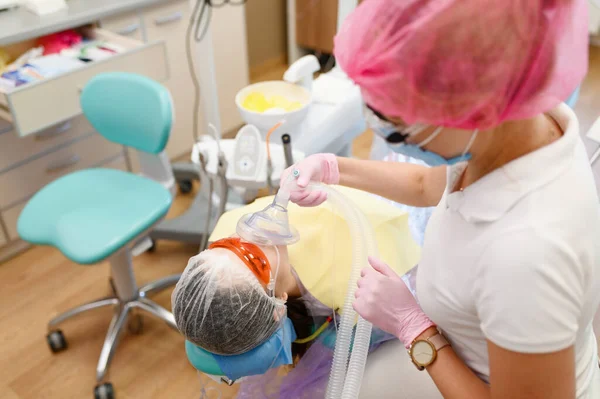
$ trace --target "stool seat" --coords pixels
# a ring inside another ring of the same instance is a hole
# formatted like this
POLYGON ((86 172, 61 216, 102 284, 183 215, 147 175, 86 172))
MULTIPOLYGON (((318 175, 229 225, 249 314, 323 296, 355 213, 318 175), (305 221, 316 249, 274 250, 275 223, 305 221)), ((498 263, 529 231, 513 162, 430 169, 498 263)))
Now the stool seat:
POLYGON ((54 181, 42 189, 31 199, 22 212, 18 221, 18 233, 26 241, 37 244, 55 246, 67 257, 78 264, 93 264, 105 259, 149 228, 167 213, 172 201, 172 197, 167 189, 157 182, 131 173, 110 169, 95 168, 75 172, 54 181))

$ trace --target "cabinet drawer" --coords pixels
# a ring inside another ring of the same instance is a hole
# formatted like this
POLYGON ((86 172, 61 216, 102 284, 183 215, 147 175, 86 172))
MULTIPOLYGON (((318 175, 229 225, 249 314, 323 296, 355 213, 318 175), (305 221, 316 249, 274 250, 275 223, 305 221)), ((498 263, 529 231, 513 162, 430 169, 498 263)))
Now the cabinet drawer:
POLYGON ((93 128, 84 116, 78 116, 68 121, 60 123, 39 133, 25 137, 19 137, 15 132, 11 131, 0 134, 0 174, 5 169, 19 162, 64 144, 77 137, 94 132, 93 128))
MULTIPOLYGON (((10 242, 19 238, 17 231, 17 224, 18 218, 28 201, 26 200, 2 212, 2 217, 5 223, 9 237, 8 238, 10 242)), ((99 166, 106 168, 117 169, 125 171, 127 170, 126 162, 124 156, 119 156, 99 166)), ((2 244, 2 232, 0 229, 0 247, 2 244)))
POLYGON ((101 20, 101 28, 119 35, 142 41, 144 41, 143 32, 142 19, 138 11, 134 12, 111 17, 101 20))
POLYGON ((168 76, 165 44, 161 41, 148 44, 96 28, 93 32, 94 39, 103 40, 119 45, 127 50, 121 53, 102 60, 90 63, 83 67, 60 75, 37 82, 21 86, 7 93, 0 93, 0 111, 0 116, 11 120, 18 135, 23 136, 38 132, 43 129, 81 114, 79 99, 79 94, 81 90, 91 78, 100 73, 115 71, 137 73, 159 81, 165 80, 168 76))
POLYGON ((0 208, 5 208, 23 199, 32 195, 38 190, 55 179, 68 173, 100 164, 104 160, 123 152, 123 147, 108 141, 98 134, 94 134, 77 141, 71 145, 37 159, 31 162, 0 175, 0 208))

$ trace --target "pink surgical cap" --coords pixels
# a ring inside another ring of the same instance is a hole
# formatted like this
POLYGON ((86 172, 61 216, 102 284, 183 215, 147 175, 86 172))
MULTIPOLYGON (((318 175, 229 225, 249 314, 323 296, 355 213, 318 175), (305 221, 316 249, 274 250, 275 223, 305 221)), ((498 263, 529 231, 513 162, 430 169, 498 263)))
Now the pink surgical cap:
POLYGON ((354 82, 360 86, 366 103, 384 115, 399 117, 409 124, 418 123, 468 129, 487 129, 509 120, 526 119, 551 109, 569 97, 583 79, 587 70, 588 47, 588 17, 586 0, 365 0, 347 18, 335 39, 335 57, 340 66, 354 82))

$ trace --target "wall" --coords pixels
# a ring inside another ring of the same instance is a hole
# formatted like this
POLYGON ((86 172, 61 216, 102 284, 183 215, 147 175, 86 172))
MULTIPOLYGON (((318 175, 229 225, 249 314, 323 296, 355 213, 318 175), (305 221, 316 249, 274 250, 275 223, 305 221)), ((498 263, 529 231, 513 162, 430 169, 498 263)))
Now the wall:
POLYGON ((249 0, 246 4, 246 26, 247 36, 249 65, 252 71, 271 67, 286 61, 285 60, 287 52, 286 0, 249 0))

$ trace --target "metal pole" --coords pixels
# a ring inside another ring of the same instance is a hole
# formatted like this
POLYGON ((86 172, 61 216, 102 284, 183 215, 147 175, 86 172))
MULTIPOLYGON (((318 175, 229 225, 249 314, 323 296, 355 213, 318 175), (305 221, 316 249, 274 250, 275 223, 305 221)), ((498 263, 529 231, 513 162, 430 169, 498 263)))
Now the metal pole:
POLYGON ((282 140, 286 165, 286 168, 288 168, 294 164, 292 149, 291 144, 291 138, 289 134, 284 134, 281 138, 282 140))
MULTIPOLYGON (((204 117, 204 131, 208 131, 208 124, 212 123, 215 127, 220 136, 221 132, 221 123, 219 109, 219 104, 213 48, 212 30, 212 26, 209 26, 202 41, 199 42, 193 41, 192 51, 196 73, 201 89, 201 93, 204 117)), ((190 0, 190 7, 193 9, 196 2, 205 0, 190 0)))

